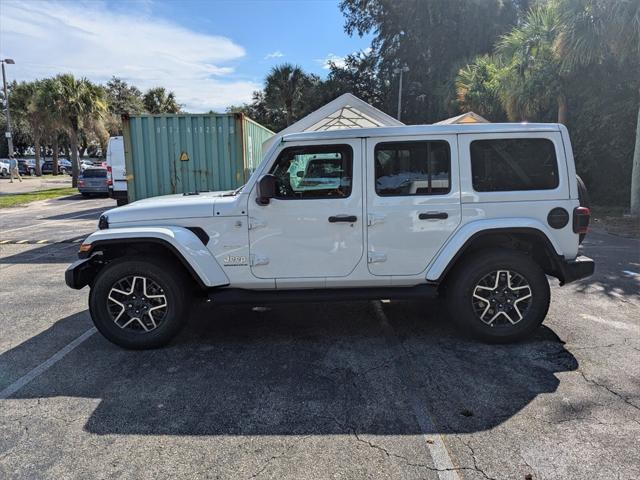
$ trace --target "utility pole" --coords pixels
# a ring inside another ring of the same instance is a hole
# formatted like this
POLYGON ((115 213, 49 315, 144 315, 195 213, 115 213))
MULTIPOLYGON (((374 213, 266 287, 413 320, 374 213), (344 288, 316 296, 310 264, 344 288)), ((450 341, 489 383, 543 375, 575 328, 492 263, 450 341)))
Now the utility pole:
POLYGON ((5 136, 7 139, 8 144, 8 148, 9 158, 13 157, 14 153, 12 134, 10 117, 9 102, 7 86, 5 70, 5 64, 15 64, 15 60, 7 58, 5 59, 0 59, 0 63, 2 64, 2 73, 4 96, 6 114, 7 126, 7 131, 5 132, 5 136))
POLYGON ((409 67, 406 65, 400 68, 396 68, 392 71, 396 74, 400 73, 399 74, 399 92, 398 96, 397 115, 397 120, 401 122, 402 99, 403 77, 403 73, 409 71, 409 67))

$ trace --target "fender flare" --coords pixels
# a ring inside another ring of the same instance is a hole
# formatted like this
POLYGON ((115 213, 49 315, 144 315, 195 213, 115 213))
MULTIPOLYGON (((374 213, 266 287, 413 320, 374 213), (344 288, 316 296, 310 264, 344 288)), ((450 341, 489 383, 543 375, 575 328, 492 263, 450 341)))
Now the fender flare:
POLYGON ((483 235, 497 233, 521 233, 534 234, 544 242, 547 250, 554 262, 559 262, 564 259, 562 250, 547 227, 541 222, 535 219, 527 218, 505 218, 501 219, 479 220, 465 224, 452 235, 449 240, 440 250, 427 270, 426 277, 427 282, 440 282, 447 272, 452 268, 456 261, 476 238, 483 235))
POLYGON ((94 252, 101 246, 112 245, 123 245, 147 242, 158 243, 171 250, 200 285, 204 288, 229 285, 229 279, 213 255, 207 248, 202 239, 191 230, 185 227, 173 226, 164 226, 160 227, 129 227, 98 230, 84 240, 82 245, 91 244, 90 254, 94 252))

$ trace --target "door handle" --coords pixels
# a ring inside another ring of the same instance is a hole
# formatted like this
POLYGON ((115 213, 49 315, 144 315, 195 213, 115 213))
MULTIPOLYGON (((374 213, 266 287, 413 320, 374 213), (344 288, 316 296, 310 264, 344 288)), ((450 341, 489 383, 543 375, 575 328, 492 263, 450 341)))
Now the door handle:
POLYGON ((421 220, 437 219, 441 219, 443 220, 448 218, 448 213, 444 212, 427 212, 423 213, 419 213, 418 218, 421 220))
POLYGON ((335 216, 330 216, 327 220, 331 223, 343 222, 348 223, 353 223, 357 221, 357 216, 353 215, 337 215, 335 216))

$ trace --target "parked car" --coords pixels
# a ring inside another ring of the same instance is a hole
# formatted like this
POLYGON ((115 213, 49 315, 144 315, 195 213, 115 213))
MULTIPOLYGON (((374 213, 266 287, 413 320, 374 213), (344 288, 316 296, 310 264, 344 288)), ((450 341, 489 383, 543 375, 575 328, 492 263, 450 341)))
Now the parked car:
POLYGON ((10 171, 10 166, 9 159, 0 159, 0 176, 3 177, 8 176, 10 171))
POLYGON ((72 289, 90 285, 89 308, 96 327, 107 339, 125 348, 154 348, 169 342, 183 325, 194 297, 208 299, 214 304, 383 299, 421 299, 443 294, 452 320, 463 330, 489 342, 511 342, 527 337, 542 324, 549 308, 550 290, 546 275, 557 277, 562 285, 593 274, 594 260, 579 255, 580 236, 587 231, 590 213, 576 175, 568 130, 560 124, 492 124, 407 126, 287 134, 269 150, 245 186, 235 191, 173 195, 151 198, 110 210, 99 218, 98 229, 80 245, 79 260, 66 270, 65 281, 72 289), (303 159, 330 154, 331 164, 314 170, 314 189, 297 188, 293 180, 303 159))
POLYGON ((21 176, 22 175, 34 176, 36 172, 35 167, 35 160, 30 162, 26 159, 18 159, 18 170, 21 176))
MULTIPOLYGON (((47 160, 43 163, 42 168, 42 173, 45 174, 53 174, 53 161, 51 160, 47 160)), ((67 167, 60 163, 60 161, 59 160, 58 167, 58 173, 60 174, 64 174, 68 173, 67 171, 67 167)))
POLYGON ((93 195, 108 195, 107 172, 106 168, 96 167, 87 167, 81 174, 78 179, 78 190, 82 195, 87 197, 93 195))
POLYGON ((123 136, 116 136, 109 139, 107 147, 106 163, 108 172, 109 182, 109 196, 117 201, 117 205, 120 206, 127 204, 128 200, 127 193, 128 191, 127 186, 125 160, 123 136))

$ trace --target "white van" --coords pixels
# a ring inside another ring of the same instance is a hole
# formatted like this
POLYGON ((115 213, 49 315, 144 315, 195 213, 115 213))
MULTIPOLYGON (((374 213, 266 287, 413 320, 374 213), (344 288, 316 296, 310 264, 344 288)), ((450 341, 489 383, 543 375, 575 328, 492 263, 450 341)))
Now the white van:
POLYGON ((108 142, 106 159, 108 176, 109 194, 110 197, 116 199, 118 207, 128 203, 125 161, 123 137, 121 136, 110 137, 108 142))

